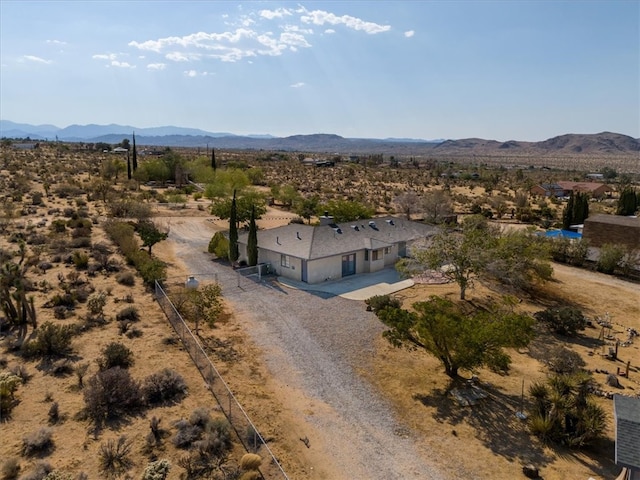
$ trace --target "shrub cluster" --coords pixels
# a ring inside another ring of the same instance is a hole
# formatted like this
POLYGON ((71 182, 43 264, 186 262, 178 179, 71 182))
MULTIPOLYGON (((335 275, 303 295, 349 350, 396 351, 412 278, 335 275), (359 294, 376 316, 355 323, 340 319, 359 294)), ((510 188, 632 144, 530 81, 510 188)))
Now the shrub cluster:
POLYGON ((393 309, 397 309, 401 307, 401 303, 398 299, 391 297, 388 295, 376 295, 365 300, 365 303, 369 309, 375 313, 388 307, 393 309))
POLYGON ((178 372, 167 368, 150 375, 144 380, 142 389, 145 400, 150 404, 155 404, 172 401, 180 398, 185 395, 187 391, 187 387, 183 377, 178 372))
POLYGON ((131 376, 127 370, 117 367, 99 372, 88 379, 84 392, 85 411, 88 417, 97 424, 101 424, 104 420, 128 414, 137 410, 144 404, 140 386, 131 376))
POLYGON ((53 446, 52 429, 47 427, 44 427, 32 432, 24 437, 22 443, 22 454, 28 457, 36 454, 40 454, 48 451, 53 446))
POLYGON ((134 361, 133 357, 133 353, 129 348, 122 344, 117 342, 112 342, 105 347, 102 352, 102 356, 98 360, 98 365, 102 371, 108 370, 117 367, 124 369, 128 368, 133 365, 134 361))
POLYGON ((151 257, 149 253, 140 249, 135 234, 135 230, 133 226, 126 222, 113 220, 105 223, 104 228, 107 233, 113 242, 117 244, 129 264, 133 265, 141 275, 146 284, 150 284, 165 277, 166 271, 166 265, 161 261, 151 257))
POLYGON ((35 357, 57 357, 64 356, 72 352, 71 341, 76 329, 70 325, 56 325, 51 322, 44 322, 36 331, 36 338, 25 345, 24 348, 25 355, 35 357))
POLYGON ((578 331, 584 330, 587 324, 587 320, 579 309, 575 307, 566 306, 558 308, 548 308, 542 311, 537 312, 533 315, 537 320, 547 325, 550 330, 561 335, 575 336, 578 331))

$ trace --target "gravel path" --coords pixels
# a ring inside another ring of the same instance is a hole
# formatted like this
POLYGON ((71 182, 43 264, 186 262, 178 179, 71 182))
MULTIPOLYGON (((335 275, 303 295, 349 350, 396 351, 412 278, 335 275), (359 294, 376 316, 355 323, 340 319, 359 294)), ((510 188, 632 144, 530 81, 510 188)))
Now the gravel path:
POLYGON ((373 346, 383 328, 375 316, 365 310, 362 303, 337 297, 326 298, 307 292, 281 287, 277 284, 258 284, 244 278, 239 289, 237 273, 210 260, 209 255, 204 252, 212 233, 201 217, 172 222, 169 240, 174 242, 176 255, 192 273, 217 274, 225 295, 233 304, 235 310, 246 318, 247 332, 263 351, 270 373, 327 408, 319 408, 307 420, 316 426, 323 438, 321 444, 331 446, 327 456, 332 459, 334 470, 341 473, 340 478, 385 479, 437 479, 445 477, 429 461, 415 438, 411 437, 408 430, 394 418, 391 407, 357 372, 367 368, 374 351, 373 346))

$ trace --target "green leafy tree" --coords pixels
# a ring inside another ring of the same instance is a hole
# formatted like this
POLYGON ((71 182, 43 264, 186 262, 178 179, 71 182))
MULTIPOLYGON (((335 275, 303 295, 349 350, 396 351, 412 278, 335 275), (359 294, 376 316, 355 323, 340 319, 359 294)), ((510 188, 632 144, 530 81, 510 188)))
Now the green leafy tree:
POLYGON ((143 246, 148 248, 149 255, 151 255, 152 247, 156 244, 162 241, 167 239, 168 233, 160 231, 157 227, 153 222, 148 220, 140 221, 136 224, 136 230, 143 242, 143 246))
POLYGON ((209 243, 208 248, 208 252, 215 254, 219 258, 228 258, 229 254, 229 240, 225 236, 223 232, 216 232, 213 236, 209 243))
POLYGON ((552 331, 559 334, 569 336, 575 336, 580 331, 585 329, 588 321, 579 308, 568 306, 564 306, 559 308, 548 308, 542 311, 537 312, 533 315, 537 320, 545 324, 552 331))
POLYGON ((347 222, 357 220, 371 218, 375 212, 373 209, 361 203, 347 200, 332 200, 320 206, 322 207, 318 210, 321 212, 327 211, 334 217, 334 221, 337 223, 347 222))
POLYGON ((309 223, 311 222, 311 217, 317 213, 320 199, 317 195, 306 198, 304 198, 298 202, 294 206, 294 211, 303 218, 309 223))
POLYGON ((236 262, 239 256, 238 241, 237 209, 236 197, 236 193, 234 189, 233 195, 229 217, 229 261, 232 263, 236 262))
POLYGON ((616 214, 618 215, 629 216, 634 215, 640 205, 638 198, 635 191, 632 187, 628 186, 621 191, 617 206, 616 214))
POLYGON ((621 245, 613 244, 604 244, 599 250, 598 259, 596 263, 596 267, 598 271, 609 274, 613 274, 618 266, 621 264, 625 255, 625 250, 621 245))
MULTIPOLYGON (((237 228, 250 220, 252 209, 255 209, 255 218, 259 219, 266 211, 264 196, 258 192, 251 190, 243 192, 242 196, 236 196, 236 213, 235 215, 237 228)), ((211 207, 211 213, 216 216, 222 219, 228 219, 231 215, 231 206, 233 202, 231 198, 216 201, 211 207)))
POLYGON ((422 268, 441 269, 446 277, 458 284, 460 291, 460 299, 464 300, 467 289, 473 285, 473 278, 483 271, 489 260, 488 252, 494 246, 497 231, 489 226, 485 218, 481 216, 472 216, 466 218, 462 225, 462 231, 446 230, 434 236, 430 244, 425 248, 414 252, 415 259, 422 268))
POLYGON ((424 350, 438 358, 445 368, 445 373, 452 378, 457 378, 460 369, 472 371, 484 366, 500 371, 507 371, 511 360, 503 348, 526 346, 533 337, 533 319, 525 315, 517 314, 509 310, 482 311, 469 314, 462 311, 459 306, 447 299, 432 295, 429 301, 414 303, 415 312, 397 308, 383 308, 377 312, 377 316, 389 329, 383 335, 393 346, 424 350))
POLYGON ((258 261, 258 249, 257 232, 257 228, 255 216, 255 207, 253 207, 251 212, 251 216, 249 224, 249 230, 247 244, 247 249, 248 265, 253 266, 257 265, 258 261))

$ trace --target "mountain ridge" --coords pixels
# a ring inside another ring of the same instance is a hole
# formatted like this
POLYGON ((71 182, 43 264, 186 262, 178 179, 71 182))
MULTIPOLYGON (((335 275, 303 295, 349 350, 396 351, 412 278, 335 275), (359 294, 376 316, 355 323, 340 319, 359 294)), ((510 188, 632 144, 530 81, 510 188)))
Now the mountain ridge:
POLYGON ((475 138, 429 140, 406 138, 346 138, 339 135, 324 133, 278 137, 267 134, 240 135, 224 132, 208 132, 199 129, 170 126, 139 128, 127 125, 108 124, 70 125, 64 128, 59 128, 53 125, 34 125, 17 123, 0 119, 0 138, 30 138, 34 140, 56 140, 72 142, 103 143, 117 144, 135 132, 137 143, 142 146, 201 147, 210 146, 223 149, 301 151, 329 153, 385 153, 395 155, 420 155, 424 154, 451 155, 533 155, 565 154, 574 155, 599 154, 634 154, 640 151, 640 140, 629 136, 612 132, 604 132, 593 134, 564 134, 537 142, 510 140, 503 142, 489 139, 475 138))

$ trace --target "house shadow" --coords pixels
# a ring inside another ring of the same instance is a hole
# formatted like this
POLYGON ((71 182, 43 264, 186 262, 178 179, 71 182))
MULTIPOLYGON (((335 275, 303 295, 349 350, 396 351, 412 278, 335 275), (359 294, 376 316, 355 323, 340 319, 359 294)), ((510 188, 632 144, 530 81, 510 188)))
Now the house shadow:
POLYGON ((454 389, 466 389, 470 388, 464 381, 456 380, 450 382, 446 389, 436 389, 427 394, 417 394, 413 397, 426 406, 434 409, 433 416, 438 422, 455 426, 463 423, 468 425, 474 429, 476 438, 494 453, 503 457, 510 461, 526 464, 531 463, 539 467, 543 467, 554 460, 554 456, 545 452, 543 446, 537 442, 533 441, 527 430, 527 422, 516 417, 516 412, 522 411, 521 396, 506 394, 490 384, 479 384, 480 389, 486 393, 486 398, 480 400, 475 405, 467 406, 460 405, 450 393, 454 389))

